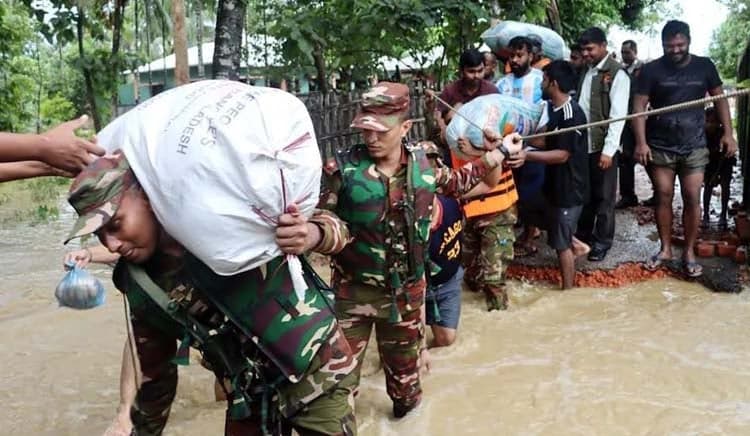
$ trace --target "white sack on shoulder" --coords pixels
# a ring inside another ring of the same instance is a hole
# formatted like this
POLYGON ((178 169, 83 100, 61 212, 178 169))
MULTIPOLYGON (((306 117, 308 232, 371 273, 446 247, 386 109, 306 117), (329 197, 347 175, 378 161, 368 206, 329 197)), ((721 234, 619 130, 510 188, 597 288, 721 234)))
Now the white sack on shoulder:
POLYGON ((278 89, 255 87, 232 81, 200 81, 163 92, 141 104, 115 120, 98 134, 98 142, 110 151, 122 149, 138 179, 147 194, 158 219, 169 234, 218 274, 231 275, 254 268, 281 254, 275 240, 275 220, 284 210, 286 204, 296 202, 305 216, 311 216, 318 199, 322 164, 311 120, 303 103, 292 95, 278 89))

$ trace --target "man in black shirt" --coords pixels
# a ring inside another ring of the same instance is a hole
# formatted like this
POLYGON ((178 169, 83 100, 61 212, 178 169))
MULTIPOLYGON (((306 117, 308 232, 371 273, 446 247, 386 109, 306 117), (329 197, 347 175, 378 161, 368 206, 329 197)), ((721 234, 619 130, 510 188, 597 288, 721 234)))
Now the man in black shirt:
MULTIPOLYGON (((685 247, 682 260, 685 274, 692 278, 702 275, 702 267, 695 261, 694 246, 697 238, 700 216, 700 191, 709 154, 706 145, 704 112, 701 106, 647 118, 635 118, 633 122, 636 144, 635 157, 643 165, 652 164, 657 199, 656 220, 662 249, 647 261, 646 267, 652 269, 658 268, 662 262, 672 258, 671 229, 673 216, 672 203, 676 175, 679 176, 684 209, 683 220, 685 235, 685 247)), ((704 97, 707 91, 710 95, 722 94, 722 83, 712 60, 689 54, 690 34, 689 26, 684 22, 672 20, 665 25, 662 31, 663 57, 643 66, 639 76, 633 107, 634 112, 643 112, 648 103, 655 109, 704 97)), ((727 157, 733 156, 738 146, 732 135, 729 107, 726 100, 720 100, 714 103, 721 122, 725 127, 721 140, 721 148, 727 157)))
MULTIPOLYGON (((587 253, 590 247, 573 237, 584 205, 589 200, 589 161, 587 137, 585 130, 576 130, 567 133, 546 137, 544 150, 526 151, 526 161, 537 162, 546 164, 543 191, 547 205, 544 222, 539 224, 548 231, 548 243, 558 254, 562 278, 562 290, 574 287, 575 269, 575 257, 587 253)), ((547 131, 585 124, 586 118, 581 108, 570 96, 569 92, 576 87, 576 72, 568 62, 559 60, 552 62, 543 69, 544 74, 542 85, 544 96, 549 99, 547 131)))

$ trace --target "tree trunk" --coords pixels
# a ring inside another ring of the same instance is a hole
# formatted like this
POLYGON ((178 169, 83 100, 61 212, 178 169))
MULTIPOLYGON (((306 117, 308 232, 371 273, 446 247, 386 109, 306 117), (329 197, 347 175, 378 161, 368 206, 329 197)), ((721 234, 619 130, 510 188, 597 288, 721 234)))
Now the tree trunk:
POLYGON ((113 23, 113 29, 112 44, 110 56, 110 63, 112 70, 112 77, 116 79, 112 92, 111 100, 112 108, 112 116, 117 117, 118 97, 118 86, 115 85, 119 82, 119 76, 122 69, 122 65, 120 61, 119 56, 121 41, 122 28, 124 17, 124 13, 127 2, 127 0, 115 0, 114 4, 113 23))
POLYGON ((83 43, 83 38, 85 17, 85 13, 80 0, 77 7, 78 11, 76 26, 79 57, 82 65, 82 72, 84 79, 86 95, 93 120, 95 130, 98 131, 101 129, 101 120, 98 112, 95 91, 94 92, 93 79, 91 73, 85 62, 85 55, 83 43))
POLYGON ((320 92, 324 95, 328 93, 328 84, 326 66, 325 60, 323 54, 323 48, 318 41, 314 42, 313 57, 315 66, 317 73, 317 81, 318 87, 320 92))
POLYGON ((203 52, 202 48, 203 40, 203 9, 202 0, 196 2, 197 21, 198 23, 196 30, 197 47, 198 63, 198 74, 199 78, 203 78, 205 76, 205 72, 203 58, 203 52))
POLYGON ((174 77, 176 87, 190 82, 187 46, 187 34, 185 26, 185 7, 184 0, 172 0, 172 11, 173 29, 175 64, 174 77))
POLYGON ((550 0, 546 10, 549 26, 559 34, 562 35, 563 31, 561 23, 560 13, 558 7, 557 0, 550 0))
POLYGON ((212 78, 219 79, 240 80, 240 67, 242 44, 242 33, 244 29, 246 6, 246 0, 219 0, 215 30, 214 54, 212 64, 212 78))

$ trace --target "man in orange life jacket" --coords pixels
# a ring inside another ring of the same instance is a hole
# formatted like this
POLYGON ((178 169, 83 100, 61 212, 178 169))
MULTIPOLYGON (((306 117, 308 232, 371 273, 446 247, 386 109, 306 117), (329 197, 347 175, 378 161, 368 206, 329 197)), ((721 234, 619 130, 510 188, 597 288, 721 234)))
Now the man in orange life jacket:
MULTIPOLYGON (((463 263, 466 270, 464 281, 472 291, 482 291, 485 295, 488 310, 506 310, 508 305, 508 297, 505 288, 505 272, 509 263, 513 260, 513 247, 515 239, 513 227, 517 219, 516 204, 518 197, 511 168, 523 165, 523 157, 512 156, 505 165, 500 166, 471 191, 463 197, 462 206, 466 222, 462 250, 463 263)), ((480 156, 483 151, 473 150, 466 140, 462 138, 458 140, 464 153, 470 156, 480 156)), ((466 162, 455 153, 451 153, 453 167, 462 167, 466 162)))

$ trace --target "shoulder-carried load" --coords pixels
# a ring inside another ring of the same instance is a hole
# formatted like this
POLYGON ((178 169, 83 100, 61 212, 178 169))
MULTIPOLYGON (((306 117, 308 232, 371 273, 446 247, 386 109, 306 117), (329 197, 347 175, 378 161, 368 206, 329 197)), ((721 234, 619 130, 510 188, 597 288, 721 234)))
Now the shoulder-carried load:
POLYGON ((121 149, 149 199, 157 218, 168 233, 217 274, 232 275, 255 268, 282 254, 275 241, 276 220, 292 202, 297 203, 302 214, 310 217, 318 200, 322 164, 311 120, 302 102, 292 95, 277 89, 248 86, 237 81, 199 81, 173 89, 153 97, 115 120, 99 133, 98 142, 110 151, 121 149))
POLYGON ((503 136, 513 132, 523 135, 527 135, 535 131, 542 113, 542 105, 533 105, 514 97, 497 94, 492 94, 478 97, 460 107, 449 124, 446 131, 446 139, 453 152, 463 159, 470 159, 458 149, 457 139, 462 137, 467 139, 476 149, 481 149, 483 144, 483 129, 488 129, 503 136))
POLYGON ((511 39, 518 36, 523 36, 536 35, 542 40, 542 52, 544 56, 553 60, 564 59, 569 58, 569 51, 562 37, 553 30, 549 28, 529 23, 513 21, 502 21, 493 27, 485 31, 481 36, 484 42, 495 52, 500 52, 506 49, 511 39))

